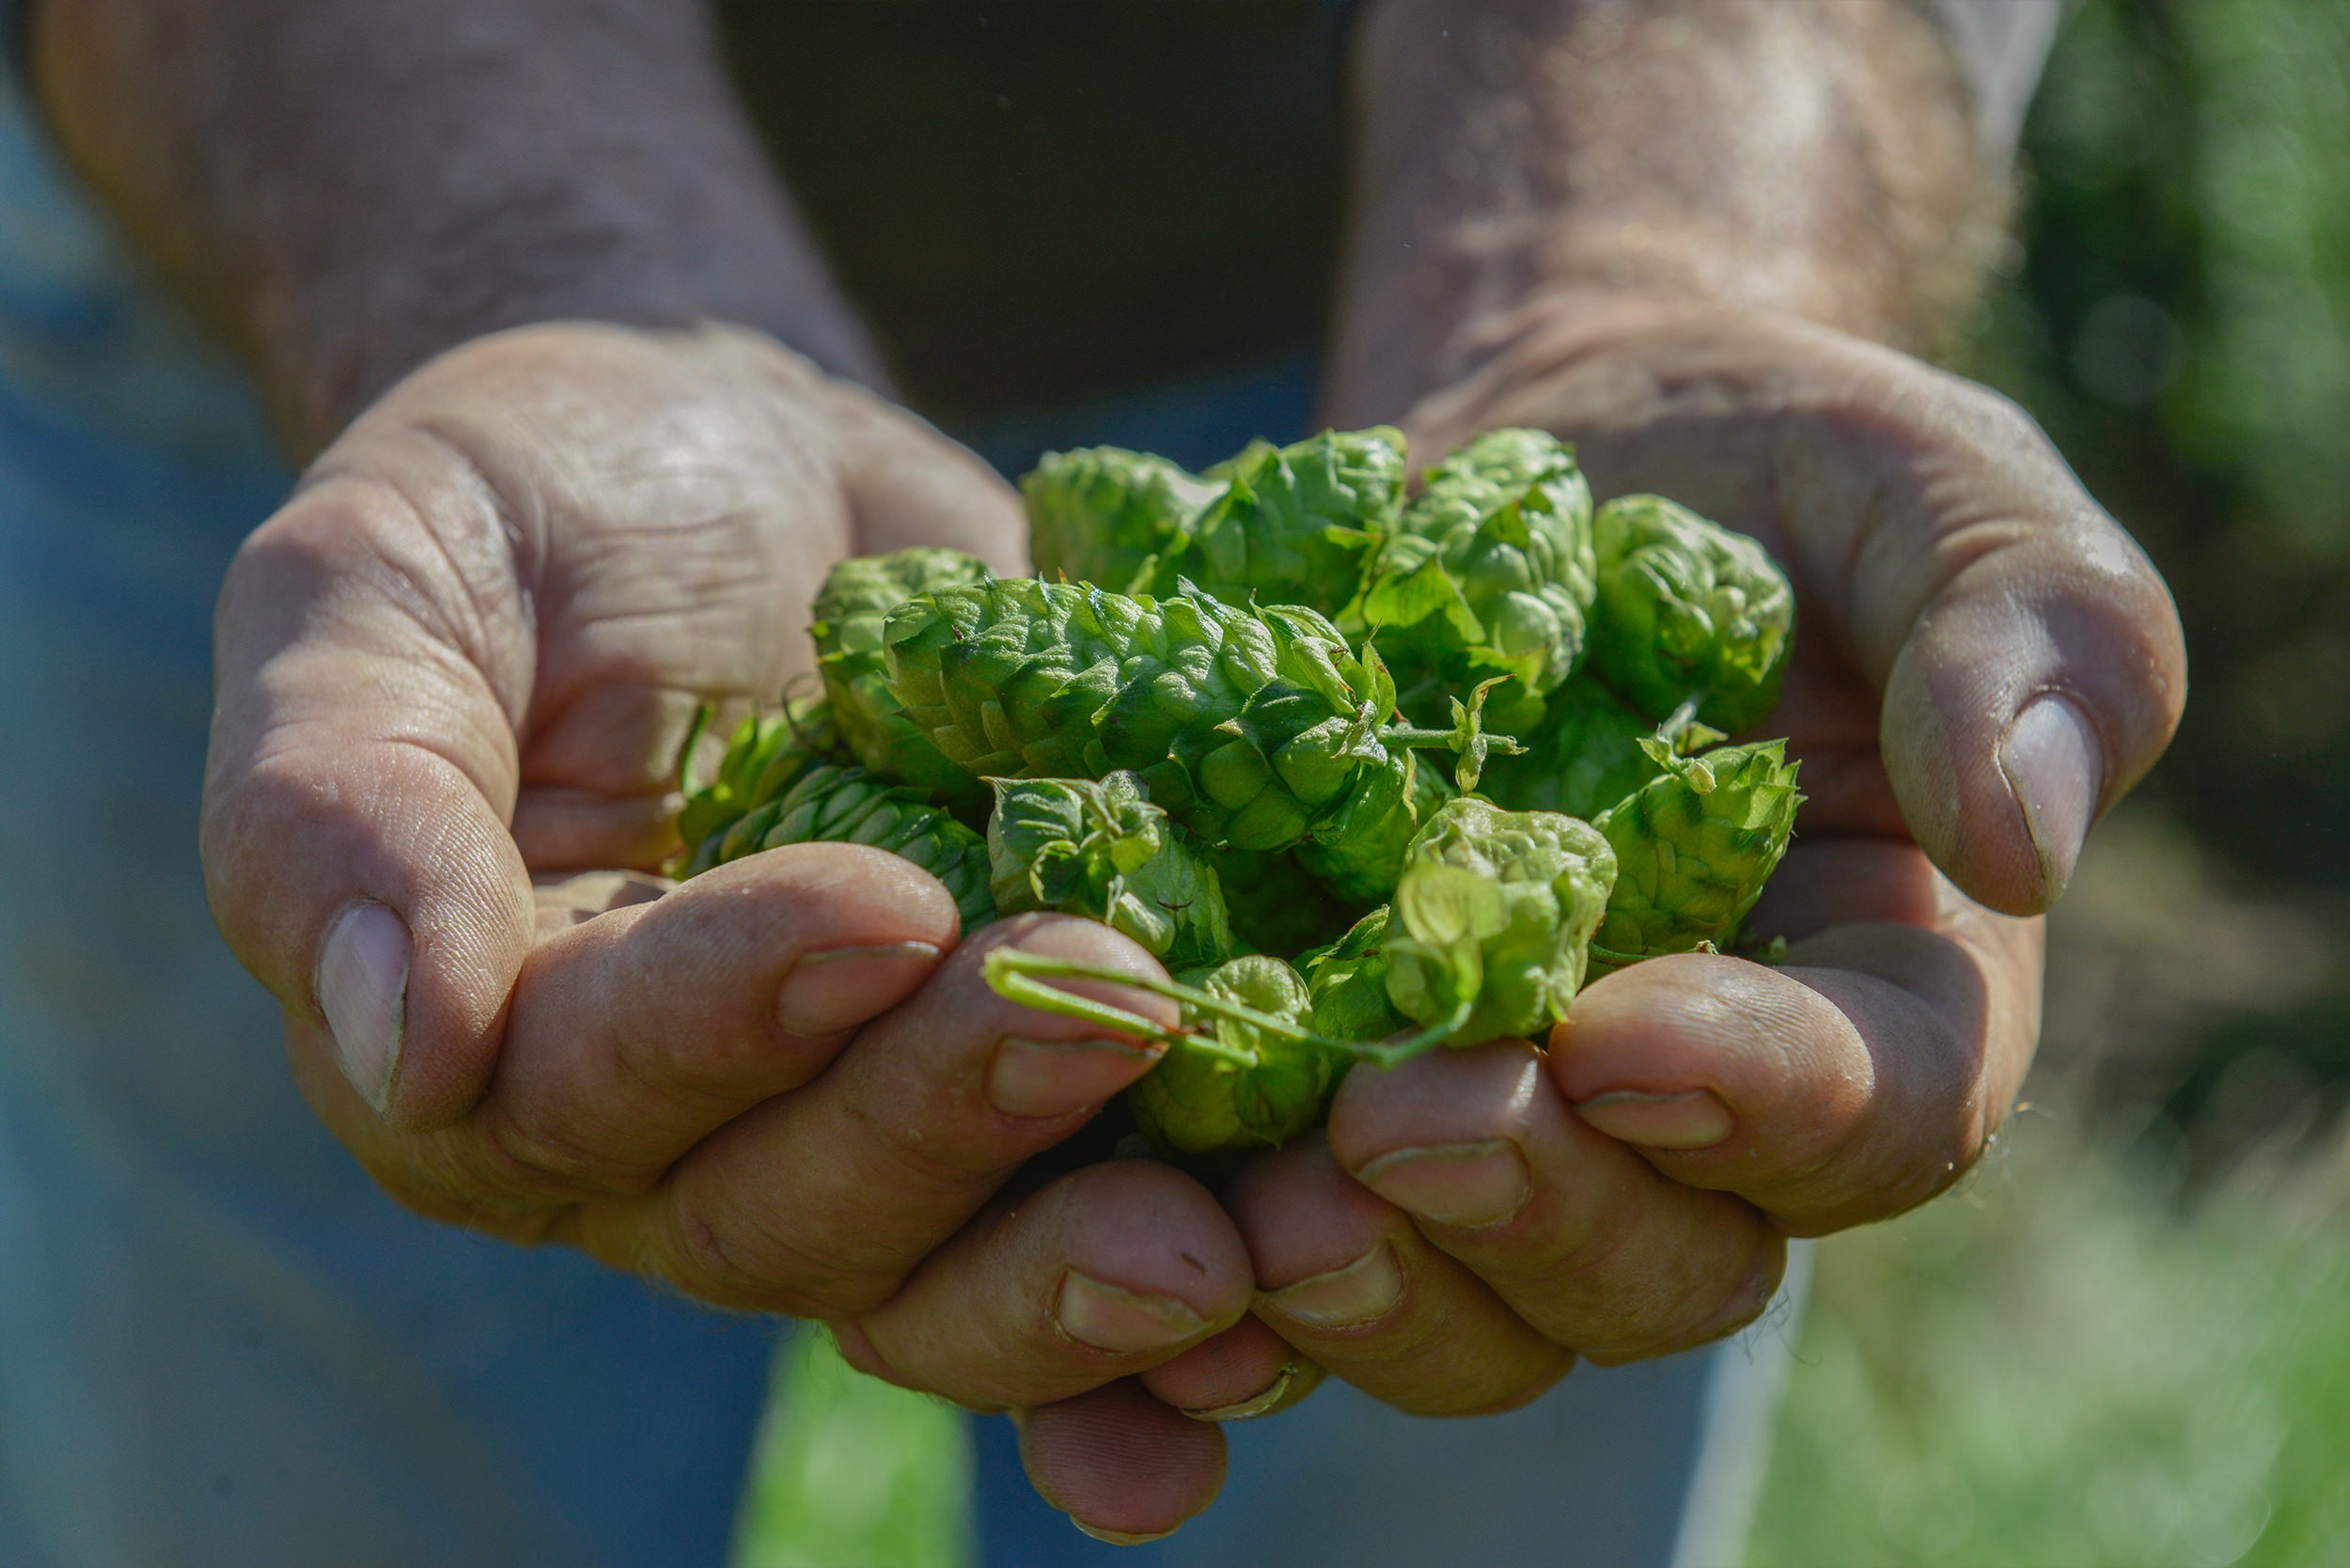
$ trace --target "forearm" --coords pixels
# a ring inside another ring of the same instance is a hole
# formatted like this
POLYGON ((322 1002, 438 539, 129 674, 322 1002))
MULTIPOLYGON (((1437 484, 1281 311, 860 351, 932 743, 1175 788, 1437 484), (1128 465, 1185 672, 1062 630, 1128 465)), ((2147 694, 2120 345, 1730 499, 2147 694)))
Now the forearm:
POLYGON ((1982 167, 1963 86, 1937 27, 1910 5, 1645 0, 1385 0, 1367 12, 1353 65, 1358 125, 1355 200, 1330 396, 1337 423, 1394 416, 1430 388, 1453 383, 1541 319, 1623 301, 1730 303, 1783 312, 1906 347, 1933 344, 1979 285, 2002 203, 2003 177, 1982 167))
POLYGON ((710 45, 701 0, 39 0, 33 18, 33 70, 42 103, 69 154, 163 268, 249 353, 296 447, 313 448, 400 374, 445 347, 502 327, 569 317, 662 326, 714 318, 765 327, 824 365, 870 378, 872 353, 740 118, 710 45))

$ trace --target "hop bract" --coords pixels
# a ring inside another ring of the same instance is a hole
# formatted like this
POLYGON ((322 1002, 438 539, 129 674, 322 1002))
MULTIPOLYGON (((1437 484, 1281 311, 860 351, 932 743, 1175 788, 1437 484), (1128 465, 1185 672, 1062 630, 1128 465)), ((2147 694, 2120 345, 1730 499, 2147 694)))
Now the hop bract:
POLYGON ((1147 797, 1137 776, 1118 771, 1098 781, 1079 779, 995 780, 995 803, 987 836, 995 902, 1003 915, 1042 909, 1083 915, 1112 925, 1176 971, 1210 967, 1234 956, 1235 947, 1218 875, 1147 797))
MULTIPOLYGON (((1341 1067, 1329 1052, 1230 1017, 1204 1020, 1218 1055, 1178 1042, 1153 1070, 1126 1092, 1128 1105, 1139 1130, 1160 1148, 1190 1154, 1278 1146, 1310 1128, 1324 1113, 1341 1067)), ((1303 1022, 1311 1008, 1306 984, 1290 965, 1276 957, 1249 956, 1232 960, 1204 978, 1203 991, 1292 1026, 1303 1022)))
POLYGON ((883 629, 888 613, 916 594, 986 580, 992 574, 977 557, 950 549, 912 548, 879 557, 854 557, 834 568, 810 607, 819 667, 843 741, 858 760, 884 776, 968 800, 977 795, 971 778, 946 760, 904 717, 888 683, 882 648, 883 629))

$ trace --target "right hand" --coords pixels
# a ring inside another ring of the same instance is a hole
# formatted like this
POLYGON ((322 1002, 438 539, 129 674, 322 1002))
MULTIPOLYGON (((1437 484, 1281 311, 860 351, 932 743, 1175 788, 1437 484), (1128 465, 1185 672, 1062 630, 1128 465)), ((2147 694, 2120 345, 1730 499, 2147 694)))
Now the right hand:
MULTIPOLYGON (((978 959, 999 942, 1157 974, 1145 953, 1101 925, 1043 917, 1007 921, 961 945, 952 900, 910 863, 859 845, 799 845, 724 867, 671 892, 645 872, 669 850, 673 760, 696 706, 772 701, 807 665, 806 605, 834 559, 917 542, 964 547, 1010 572, 1023 557, 1017 498, 975 459, 908 416, 750 333, 546 325, 472 342, 418 369, 350 427, 234 560, 217 610, 217 701, 202 825, 211 902, 229 945, 283 1003, 293 1069, 313 1108, 394 1198, 423 1214, 523 1243, 557 1240, 715 1305, 828 1319, 867 1369, 975 1406, 1026 1408, 1041 1486, 1104 1529, 1162 1530, 1204 1506, 1222 1476, 1222 1437, 1122 1382, 1209 1340, 1204 1375, 1152 1386, 1215 1403, 1218 1346, 1271 1341, 1242 1322, 1252 1284, 1246 1248, 1210 1194, 1172 1168, 1139 1161, 1095 1166, 1018 1193, 998 1189, 1150 1065, 1139 1045, 1002 1003, 979 978, 978 959), (1117 1457, 1149 1448, 1147 1474, 1117 1457)), ((1172 1022, 1164 1005, 1137 992, 1118 1003, 1172 1022)))

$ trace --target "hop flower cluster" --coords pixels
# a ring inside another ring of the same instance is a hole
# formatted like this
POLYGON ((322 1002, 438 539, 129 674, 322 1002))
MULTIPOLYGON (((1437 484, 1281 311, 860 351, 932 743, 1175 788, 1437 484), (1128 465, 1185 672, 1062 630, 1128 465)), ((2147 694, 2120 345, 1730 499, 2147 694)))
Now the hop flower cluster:
POLYGON ((1123 1097, 1135 1131, 1164 1154, 1212 1161, 1284 1141, 1318 1123, 1345 1072, 1435 1047, 1547 1033, 1590 978, 1660 953, 1728 949, 1788 844, 1800 797, 1782 744, 1715 745, 1769 715, 1793 639, 1793 591, 1762 547, 1658 496, 1620 497, 1597 509, 1570 448, 1541 431, 1492 431, 1444 458, 1411 494, 1403 436, 1383 428, 1250 448, 1205 475, 1116 447, 1048 455, 1023 481, 1040 576, 1004 579, 953 550, 919 549, 842 562, 812 605, 824 697, 743 722, 706 781, 685 761, 680 875, 792 843, 865 842, 906 856, 948 886, 969 929, 1003 915, 1046 910, 1107 922, 1161 961, 1184 1021, 1172 1030, 1064 989, 1058 980, 1133 978, 1000 947, 984 971, 1005 996, 1164 1042, 1162 1062, 1123 1097))

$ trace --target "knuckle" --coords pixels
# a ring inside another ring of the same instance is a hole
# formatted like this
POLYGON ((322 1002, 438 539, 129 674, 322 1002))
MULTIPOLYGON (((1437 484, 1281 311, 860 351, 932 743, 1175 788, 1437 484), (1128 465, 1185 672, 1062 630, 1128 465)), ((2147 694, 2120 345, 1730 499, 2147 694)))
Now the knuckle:
POLYGON ((510 1189, 559 1197, 605 1196, 634 1197, 650 1190, 661 1179, 662 1169, 598 1147, 533 1115, 521 1114, 493 1099, 484 1105, 481 1127, 493 1174, 510 1189))
POLYGON ((664 1271, 687 1294, 718 1305, 813 1319, 862 1318, 894 1296, 900 1278, 876 1275, 852 1259, 784 1232, 735 1209, 706 1210, 688 1202, 675 1210, 672 1226, 676 1250, 664 1271))

